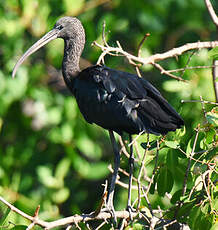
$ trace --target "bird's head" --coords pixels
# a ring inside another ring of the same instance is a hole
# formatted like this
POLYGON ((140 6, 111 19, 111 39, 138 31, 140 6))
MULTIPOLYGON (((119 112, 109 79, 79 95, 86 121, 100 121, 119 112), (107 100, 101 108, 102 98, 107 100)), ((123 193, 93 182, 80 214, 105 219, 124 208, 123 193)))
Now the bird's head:
MULTIPOLYGON (((14 77, 19 66, 23 63, 26 58, 51 41, 57 38, 61 38, 65 40, 70 39, 77 39, 78 42, 81 42, 81 40, 85 40, 85 35, 83 27, 81 23, 77 18, 73 17, 62 17, 57 21, 52 30, 51 30, 47 33, 40 39, 28 49, 18 61, 14 67, 12 74, 12 77, 14 77)), ((85 42, 83 41, 82 41, 83 44, 85 42)))
POLYGON ((84 30, 82 25, 80 21, 77 18, 73 17, 63 17, 59 19, 54 26, 53 30, 57 31, 57 37, 60 38, 66 39, 71 38, 75 39, 77 37, 81 34, 84 34, 84 30))

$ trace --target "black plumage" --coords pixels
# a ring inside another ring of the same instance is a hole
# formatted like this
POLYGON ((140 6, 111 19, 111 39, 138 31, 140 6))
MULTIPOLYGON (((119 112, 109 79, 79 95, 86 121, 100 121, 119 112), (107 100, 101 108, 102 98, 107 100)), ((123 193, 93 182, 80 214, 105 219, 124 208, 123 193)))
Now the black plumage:
POLYGON ((27 57, 53 39, 60 38, 64 39, 65 44, 64 49, 64 55, 62 65, 63 76, 66 84, 76 99, 81 112, 87 122, 96 124, 106 129, 119 133, 126 132, 130 134, 137 134, 143 131, 157 135, 161 134, 165 134, 170 131, 174 131, 182 126, 184 123, 182 119, 163 97, 157 89, 144 79, 140 78, 136 75, 108 68, 109 67, 96 65, 80 71, 79 64, 79 60, 85 44, 85 33, 82 24, 77 18, 63 17, 57 21, 53 29, 44 36, 30 48, 26 52, 20 59, 15 66, 12 74, 14 77, 18 67, 27 57))
POLYGON ((165 134, 169 131, 174 131, 183 125, 183 121, 177 113, 161 95, 159 91, 144 79, 140 78, 136 75, 116 70, 111 69, 105 66, 96 65, 88 68, 79 73, 76 78, 72 78, 71 84, 69 84, 71 92, 75 95, 80 110, 87 122, 96 124, 106 129, 115 131, 121 135, 123 131, 132 134, 137 134, 143 131, 159 135, 160 134, 165 134))

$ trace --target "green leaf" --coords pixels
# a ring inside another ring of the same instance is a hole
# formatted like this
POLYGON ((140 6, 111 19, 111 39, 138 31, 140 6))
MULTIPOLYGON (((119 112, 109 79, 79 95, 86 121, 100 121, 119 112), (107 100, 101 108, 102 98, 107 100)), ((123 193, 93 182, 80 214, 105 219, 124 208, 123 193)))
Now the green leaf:
POLYGON ((166 160, 168 168, 170 169, 172 173, 176 172, 176 169, 178 165, 178 157, 177 153, 174 153, 173 149, 170 149, 167 153, 167 160, 166 160))
POLYGON ((179 81, 173 80, 167 80, 169 81, 165 81, 163 84, 163 87, 166 91, 171 92, 175 92, 179 93, 177 92, 182 91, 188 90, 186 89, 190 87, 187 83, 179 81))
MULTIPOLYGON (((108 165, 108 163, 100 162, 89 162, 81 156, 79 155, 75 152, 71 152, 70 157, 71 157, 71 161, 75 171, 82 177, 86 179, 92 180, 101 179, 105 177, 109 172, 107 167, 108 165)), ((71 149, 70 151, 72 151, 71 149)))
POLYGON ((132 226, 128 226, 128 227, 124 229, 128 230, 141 230, 145 229, 145 225, 143 225, 139 223, 136 223, 132 224, 132 226))
POLYGON ((218 47, 215 47, 209 51, 208 54, 209 58, 217 60, 218 58, 218 47))
POLYGON ((48 110, 48 112, 47 116, 48 122, 47 120, 48 124, 57 125, 61 122, 62 117, 61 110, 59 107, 54 107, 48 110))
POLYGON ((179 147, 179 143, 176 141, 165 141, 164 144, 165 142, 166 146, 171 147, 169 148, 177 149, 179 147))
POLYGON ((68 188, 63 188, 59 190, 58 191, 53 193, 52 196, 52 198, 54 202, 59 204, 62 203, 67 200, 70 194, 70 192, 68 188))
POLYGON ((217 230, 218 228, 218 222, 214 224, 210 229, 211 230, 217 230))
POLYGON ((82 9, 84 5, 85 1, 83 0, 77 0, 75 5, 75 0, 64 0, 63 3, 64 8, 65 10, 65 14, 68 15, 75 15, 79 14, 79 13, 82 9))
POLYGON ((160 171, 157 181, 157 189, 158 193, 160 196, 164 196, 167 191, 169 193, 172 189, 174 181, 172 175, 172 174, 168 168, 166 167, 162 167, 160 170, 160 171))
POLYGON ((53 188, 59 188, 63 186, 63 181, 57 180, 54 176, 53 178, 52 171, 49 167, 45 166, 40 166, 37 168, 37 172, 40 182, 46 186, 46 187, 53 188))
POLYGON ((69 158, 65 158, 61 160, 58 164, 56 168, 55 174, 55 178, 57 178, 59 180, 63 180, 67 173, 68 173, 71 163, 71 162, 69 158))
POLYGON ((191 229, 208 230, 210 229, 211 225, 211 223, 207 220, 210 219, 206 217, 201 211, 200 207, 194 207, 190 210, 190 214, 189 218, 190 216, 188 223, 191 229))
POLYGON ((206 116, 207 121, 215 127, 218 127, 218 107, 215 108, 210 112, 207 113, 206 116))
POLYGON ((101 156, 101 149, 94 143, 96 142, 91 141, 89 137, 85 135, 81 135, 81 137, 77 139, 77 146, 80 151, 88 157, 96 160, 99 160, 101 156))
POLYGON ((72 139, 73 135, 73 131, 71 125, 68 123, 64 123, 61 128, 62 140, 63 143, 69 143, 72 139))
POLYGON ((186 155, 189 156, 192 151, 192 147, 191 142, 192 144, 192 139, 190 139, 187 145, 186 151, 186 155))
POLYGON ((173 195, 170 201, 172 204, 176 204, 176 202, 180 201, 180 196, 181 198, 183 189, 179 189, 181 190, 176 191, 173 195))
POLYGON ((180 208, 178 211, 178 218, 181 217, 189 215, 190 211, 193 206, 193 202, 186 202, 188 203, 184 203, 180 208))
POLYGON ((25 230, 29 227, 28 226, 22 225, 16 225, 16 226, 10 229, 11 230, 25 230))
POLYGON ((0 227, 3 226, 5 221, 9 214, 11 210, 10 208, 7 208, 5 212, 4 211, 3 216, 1 212, 0 221, 0 227))
POLYGON ((206 133, 206 143, 208 144, 212 143, 216 134, 216 133, 215 129, 211 129, 207 132, 206 133))

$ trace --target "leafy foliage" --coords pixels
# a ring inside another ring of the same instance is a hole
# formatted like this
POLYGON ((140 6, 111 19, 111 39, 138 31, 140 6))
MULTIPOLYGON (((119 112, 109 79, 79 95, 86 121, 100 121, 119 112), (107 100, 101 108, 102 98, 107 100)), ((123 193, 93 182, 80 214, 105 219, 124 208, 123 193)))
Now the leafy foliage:
MULTIPOLYGON (((52 220, 77 213, 89 212, 95 209, 103 191, 101 184, 110 174, 107 166, 112 160, 112 150, 106 131, 94 125, 87 124, 82 117, 74 99, 65 88, 60 73, 63 42, 59 40, 54 41, 30 58, 21 66, 15 79, 11 79, 12 68, 20 55, 52 26, 58 17, 65 15, 78 16, 85 26, 87 41, 81 62, 81 68, 97 61, 100 51, 91 45, 93 40, 101 41, 102 22, 106 21, 107 38, 112 45, 117 39, 128 52, 137 53, 138 44, 146 32, 151 34, 142 48, 142 56, 172 48, 186 43, 201 40, 212 40, 215 36, 215 28, 211 21, 203 2, 198 0, 186 1, 162 0, 161 4, 157 1, 137 1, 125 0, 103 1, 104 5, 94 0, 66 0, 60 1, 34 0, 0 1, 0 39, 1 43, 0 54, 0 195, 24 211, 32 215, 39 203, 41 205, 40 218, 47 220, 52 220)), ((185 120, 185 128, 168 134, 157 151, 157 137, 151 135, 149 139, 151 146, 147 154, 145 163, 147 176, 151 177, 154 171, 154 176, 148 195, 152 208, 157 209, 159 205, 166 219, 171 219, 176 216, 179 222, 187 222, 191 229, 215 229, 215 217, 217 210, 217 181, 216 176, 217 132, 217 107, 209 104, 204 104, 206 113, 204 116, 201 103, 180 103, 181 100, 199 100, 200 94, 204 100, 214 101, 212 78, 210 69, 186 70, 183 75, 183 79, 191 80, 187 83, 181 83, 163 76, 147 67, 142 67, 143 75, 157 86, 185 120), (187 176, 187 187, 184 191, 184 177, 190 160, 190 172, 187 176), (199 133, 195 144, 196 134, 195 128, 199 133)), ((27 221, 0 205, 0 226, 7 226, 9 220, 17 226, 8 226, 13 229, 26 229, 27 221)), ((217 58, 217 48, 210 51, 200 50, 191 59, 189 66, 211 65, 211 58, 217 58)), ((124 59, 116 57, 106 57, 106 64, 113 68, 134 72, 134 68, 126 63, 124 59)), ((146 136, 144 135, 137 139, 139 159, 135 166, 135 178, 139 172, 141 160, 147 146, 146 136)), ((183 68, 189 61, 190 52, 177 59, 170 60, 165 63, 170 69, 183 68)), ((117 209, 125 209, 127 193, 123 187, 116 190, 115 203, 117 209)), ((147 223, 140 221, 134 225, 134 229, 144 229, 147 223)), ((121 167, 127 169, 128 160, 122 155, 121 167)), ((148 205, 143 198, 140 209, 148 209, 148 205)), ((148 186, 149 182, 142 180, 143 186, 148 186)), ((217 10, 217 1, 211 1, 217 10)), ((127 182, 128 178, 121 176, 122 181, 127 182)), ((132 199, 138 198, 136 191, 132 199)))

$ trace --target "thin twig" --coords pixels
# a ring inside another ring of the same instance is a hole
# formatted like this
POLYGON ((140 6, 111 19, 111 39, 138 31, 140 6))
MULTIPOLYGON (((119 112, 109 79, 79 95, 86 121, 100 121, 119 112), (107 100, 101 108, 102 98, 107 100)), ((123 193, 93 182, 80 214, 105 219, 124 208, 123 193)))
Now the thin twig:
POLYGON ((158 69, 159 69, 161 74, 165 74, 169 76, 174 79, 185 82, 188 82, 186 80, 182 79, 182 78, 170 73, 163 68, 160 64, 154 62, 154 63, 151 64, 156 67, 158 69))
POLYGON ((205 123, 208 123, 207 118, 207 114, 205 108, 205 104, 203 99, 201 95, 200 97, 201 105, 202 105, 202 109, 204 117, 205 123))
POLYGON ((187 69, 192 57, 196 52, 196 50, 193 50, 190 55, 187 62, 181 75, 181 79, 183 77, 186 70, 187 69))
MULTIPOLYGON (((120 172, 126 176, 129 177, 129 173, 124 170, 125 169, 119 168, 119 172, 120 172)), ((133 179, 135 181, 137 181, 137 179, 133 176, 132 180, 133 179)))
MULTIPOLYGON (((137 56, 140 57, 141 57, 141 48, 145 41, 150 35, 150 33, 146 33, 143 38, 140 42, 138 46, 137 52, 137 56)), ((138 76, 141 77, 142 77, 139 69, 139 65, 136 65, 136 71, 138 76)))
MULTIPOLYGON (((181 103, 200 103, 198 102, 202 103, 202 101, 200 100, 181 100, 181 103)), ((209 104, 218 105, 218 103, 214 102, 207 101, 203 100, 204 105, 205 104, 209 104)))
POLYGON ((199 130, 199 126, 196 130, 196 133, 192 149, 192 151, 191 151, 188 163, 186 170, 186 173, 185 173, 183 185, 182 196, 184 196, 186 192, 187 186, 187 182, 190 169, 191 163, 191 157, 193 157, 195 153, 195 150, 198 137, 200 129, 199 130))
POLYGON ((191 66, 187 67, 189 66, 182 68, 171 70, 167 70, 168 73, 171 73, 178 72, 186 70, 199 69, 214 68, 212 67, 218 66, 218 65, 212 65, 208 66, 191 66))
POLYGON ((141 131, 128 145, 128 147, 131 147, 142 134, 146 132, 145 131, 141 131))
POLYGON ((157 168, 158 158, 159 154, 160 146, 159 140, 157 140, 157 148, 155 162, 155 166, 152 173, 151 180, 147 188, 146 193, 147 195, 149 191, 152 183, 154 182, 153 179, 154 181, 154 177, 156 173, 156 171, 158 167, 157 168))
POLYGON ((121 135, 120 137, 119 135, 119 141, 121 148, 121 150, 127 158, 129 158, 129 154, 127 150, 123 140, 121 135))

